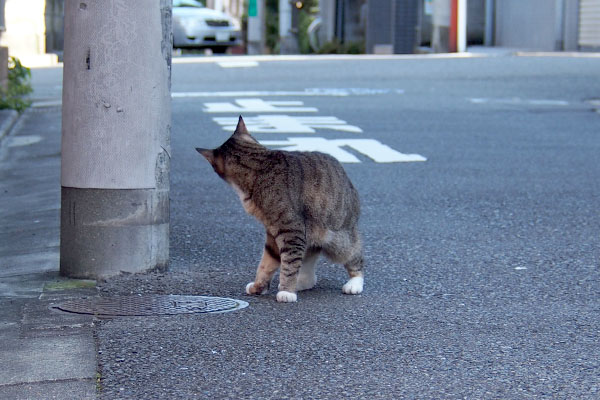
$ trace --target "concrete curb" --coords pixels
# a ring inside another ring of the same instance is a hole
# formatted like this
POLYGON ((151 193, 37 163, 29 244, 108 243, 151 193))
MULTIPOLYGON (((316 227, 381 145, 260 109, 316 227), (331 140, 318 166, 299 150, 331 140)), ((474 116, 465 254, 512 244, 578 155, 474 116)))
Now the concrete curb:
POLYGON ((0 140, 6 136, 7 136, 10 131, 16 122, 20 115, 16 110, 8 109, 0 109, 0 140))

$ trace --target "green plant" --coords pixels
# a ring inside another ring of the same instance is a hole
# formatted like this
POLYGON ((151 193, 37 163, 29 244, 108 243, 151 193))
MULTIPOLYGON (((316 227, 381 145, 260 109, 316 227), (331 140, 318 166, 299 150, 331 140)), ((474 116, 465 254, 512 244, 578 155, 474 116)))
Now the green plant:
POLYGON ((365 45, 364 41, 351 41, 347 43, 345 49, 347 54, 364 54, 365 52, 365 45))
POLYGON ((342 43, 340 43, 338 39, 334 38, 332 41, 325 43, 321 47, 318 52, 320 54, 363 54, 365 51, 365 47, 364 42, 353 41, 342 43))
POLYGON ((22 65, 18 58, 10 57, 8 64, 8 80, 6 88, 0 87, 0 109, 14 109, 21 112, 31 105, 31 100, 25 97, 33 91, 30 81, 31 77, 31 73, 30 69, 22 65))
POLYGON ((309 26, 312 22, 314 20, 314 16, 307 12, 303 10, 299 11, 298 25, 298 42, 299 50, 301 54, 305 54, 312 53, 312 50, 310 46, 310 41, 307 30, 309 26))
POLYGON ((278 12, 278 0, 267 0, 265 6, 266 15, 265 20, 266 27, 265 28, 265 44, 267 49, 269 53, 274 54, 279 54, 279 35, 278 12))

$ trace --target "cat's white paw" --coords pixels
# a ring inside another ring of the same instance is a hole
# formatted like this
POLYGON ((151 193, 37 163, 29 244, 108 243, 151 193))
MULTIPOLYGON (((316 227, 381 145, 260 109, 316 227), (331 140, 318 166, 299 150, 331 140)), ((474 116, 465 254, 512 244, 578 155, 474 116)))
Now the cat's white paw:
MULTIPOLYGON (((247 284, 245 289, 246 293, 252 295, 252 294, 256 294, 253 289, 254 289, 254 282, 251 282, 247 284)), ((268 290, 266 287, 260 294, 261 295, 267 294, 268 290)))
POLYGON ((363 291, 363 287, 364 279, 363 277, 353 277, 345 284, 343 285, 342 289, 343 293, 352 295, 359 294, 363 291))
POLYGON ((297 297, 296 293, 294 293, 286 291, 279 291, 277 294, 276 298, 278 302, 295 302, 297 301, 297 297))

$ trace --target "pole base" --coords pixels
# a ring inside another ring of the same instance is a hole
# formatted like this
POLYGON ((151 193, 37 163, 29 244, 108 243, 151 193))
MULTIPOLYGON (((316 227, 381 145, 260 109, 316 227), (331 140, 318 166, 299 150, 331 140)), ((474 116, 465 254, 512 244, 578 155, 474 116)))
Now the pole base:
POLYGON ((280 38, 280 55, 295 54, 299 54, 299 48, 297 38, 293 35, 288 35, 280 38))
POLYGON ((124 273, 135 273, 167 268, 169 256, 169 191, 153 189, 85 189, 61 187, 61 224, 60 269, 61 275, 72 278, 101 279, 124 273))

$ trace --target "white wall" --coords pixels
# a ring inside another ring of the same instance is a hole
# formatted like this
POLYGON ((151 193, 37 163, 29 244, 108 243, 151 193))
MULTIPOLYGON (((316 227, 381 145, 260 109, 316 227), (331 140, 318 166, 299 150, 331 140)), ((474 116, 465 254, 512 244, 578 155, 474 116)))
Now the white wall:
POLYGON ((58 59, 56 55, 52 54, 46 54, 45 21, 45 0, 6 0, 5 12, 6 32, 3 32, 0 38, 0 45, 8 47, 10 56, 18 57, 25 66, 32 67, 42 65, 47 65, 56 64, 58 59))

